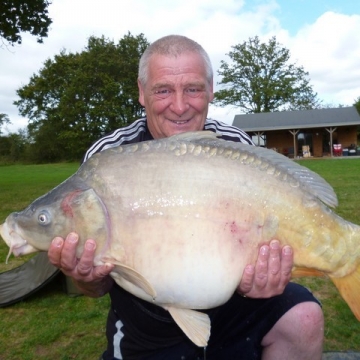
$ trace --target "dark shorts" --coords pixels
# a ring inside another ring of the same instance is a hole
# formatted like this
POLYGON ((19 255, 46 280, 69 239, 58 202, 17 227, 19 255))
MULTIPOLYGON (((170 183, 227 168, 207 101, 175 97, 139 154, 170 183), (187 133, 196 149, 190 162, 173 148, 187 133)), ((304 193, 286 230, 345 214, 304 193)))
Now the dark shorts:
POLYGON ((289 283, 283 294, 269 299, 255 299, 245 298, 236 294, 225 304, 219 307, 205 311, 211 318, 211 334, 208 345, 205 350, 196 346, 187 338, 164 310, 157 307, 156 313, 148 311, 148 307, 130 299, 128 304, 122 302, 123 308, 128 310, 121 317, 121 322, 117 315, 118 311, 113 309, 109 312, 107 332, 108 342, 108 348, 103 355, 103 360, 121 359, 126 360, 138 359, 151 360, 170 360, 174 359, 185 360, 197 360, 204 359, 204 351, 206 351, 206 360, 233 359, 245 359, 250 360, 261 359, 262 349, 261 343, 263 338, 286 312, 299 303, 310 301, 319 303, 315 297, 305 288, 293 283, 289 283), (119 348, 121 353, 115 351, 114 358, 114 347, 119 348))

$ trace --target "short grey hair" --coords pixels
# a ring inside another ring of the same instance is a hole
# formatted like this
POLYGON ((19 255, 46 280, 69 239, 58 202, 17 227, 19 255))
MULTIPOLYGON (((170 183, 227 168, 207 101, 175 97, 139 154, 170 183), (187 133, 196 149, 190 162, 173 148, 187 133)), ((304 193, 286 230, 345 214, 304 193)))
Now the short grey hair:
POLYGON ((204 62, 207 80, 211 84, 213 80, 213 71, 210 59, 207 53, 200 44, 184 36, 178 35, 168 35, 157 40, 150 45, 144 52, 140 59, 139 66, 138 77, 141 84, 145 85, 148 79, 148 72, 149 62, 152 55, 157 54, 172 57, 176 57, 186 53, 198 53, 202 58, 204 62))

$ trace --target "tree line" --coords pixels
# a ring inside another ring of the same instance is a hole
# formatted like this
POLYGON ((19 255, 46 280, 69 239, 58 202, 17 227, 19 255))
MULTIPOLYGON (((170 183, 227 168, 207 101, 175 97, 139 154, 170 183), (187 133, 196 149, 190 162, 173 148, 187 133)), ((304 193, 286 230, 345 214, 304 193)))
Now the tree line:
MULTIPOLYGON (((89 146, 103 135, 117 128, 124 126, 145 115, 144 110, 138 102, 137 75, 139 60, 149 43, 143 34, 134 36, 130 32, 116 43, 103 36, 99 38, 91 36, 83 52, 73 53, 63 50, 52 59, 47 59, 40 70, 30 78, 28 83, 17 90, 18 100, 13 102, 18 108, 20 114, 29 120, 27 128, 6 136, 1 133, 1 127, 11 122, 7 114, 0 114, 0 161, 54 162, 59 161, 80 160, 89 146)), ((302 67, 290 62, 290 52, 273 37, 265 44, 256 36, 242 43, 235 45, 227 55, 231 61, 222 61, 218 73, 220 77, 220 90, 215 93, 214 104, 221 106, 232 105, 244 113, 254 113, 291 110, 316 109, 322 106, 310 82, 309 74, 302 67)), ((4 23, 0 21, 0 36, 10 42, 21 42, 20 30, 29 31, 38 36, 38 41, 47 36, 47 28, 51 21, 48 17, 47 23, 43 18, 42 28, 34 27, 17 28, 14 21, 11 29, 11 21, 4 27, 4 23)), ((38 0, 32 3, 39 6, 38 13, 45 9, 43 16, 47 16, 48 1, 38 0)), ((19 4, 18 0, 6 0, 5 3, 19 4)), ((360 96, 355 104, 360 113, 360 96)), ((23 12, 28 8, 18 7, 24 20, 23 12)))

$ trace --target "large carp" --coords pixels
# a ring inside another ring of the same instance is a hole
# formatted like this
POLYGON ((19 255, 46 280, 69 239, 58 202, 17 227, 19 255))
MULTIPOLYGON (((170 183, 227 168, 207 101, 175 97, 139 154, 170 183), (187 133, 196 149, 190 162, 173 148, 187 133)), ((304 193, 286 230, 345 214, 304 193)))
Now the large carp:
POLYGON ((95 264, 112 263, 116 265, 111 275, 119 285, 136 296, 167 309, 180 327, 195 344, 205 347, 210 333, 210 322, 207 315, 195 310, 215 307, 224 303, 230 298, 239 283, 245 266, 256 261, 259 247, 273 239, 292 246, 294 253, 295 273, 302 275, 329 275, 356 316, 360 321, 360 227, 344 220, 328 208, 337 206, 337 198, 332 188, 320 176, 271 150, 217 139, 215 133, 197 132, 181 134, 168 138, 108 149, 93 156, 81 166, 76 173, 50 192, 36 200, 21 212, 10 214, 1 228, 2 237, 16 256, 40 250, 46 251, 55 235, 64 237, 71 231, 76 231, 80 237, 79 256, 86 239, 93 238, 98 242, 95 264))

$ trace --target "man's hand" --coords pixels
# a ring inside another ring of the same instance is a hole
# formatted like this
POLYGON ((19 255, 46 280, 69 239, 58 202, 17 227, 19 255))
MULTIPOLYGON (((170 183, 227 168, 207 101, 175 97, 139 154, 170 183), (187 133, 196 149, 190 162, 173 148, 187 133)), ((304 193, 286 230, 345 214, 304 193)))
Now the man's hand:
POLYGON ((257 260, 255 265, 248 265, 245 267, 242 279, 237 290, 241 295, 252 298, 267 298, 282 294, 291 277, 291 272, 293 265, 293 252, 291 247, 286 245, 282 249, 278 240, 272 240, 269 245, 265 245, 261 246, 257 260))
POLYGON ((76 284, 85 295, 96 297, 101 296, 108 292, 113 284, 113 279, 109 275, 113 268, 114 267, 108 264, 100 266, 94 266, 93 264, 96 245, 95 241, 90 239, 85 242, 84 250, 79 260, 76 256, 76 250, 78 243, 78 235, 75 233, 69 233, 65 240, 63 238, 59 237, 54 238, 48 252, 49 261, 55 266, 59 268, 65 275, 73 278, 76 284))

